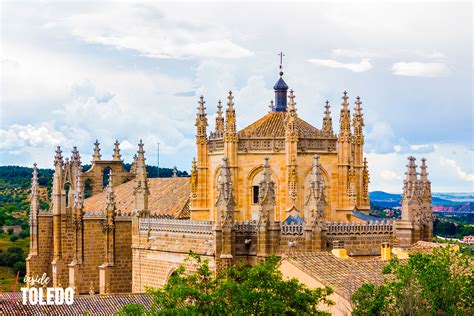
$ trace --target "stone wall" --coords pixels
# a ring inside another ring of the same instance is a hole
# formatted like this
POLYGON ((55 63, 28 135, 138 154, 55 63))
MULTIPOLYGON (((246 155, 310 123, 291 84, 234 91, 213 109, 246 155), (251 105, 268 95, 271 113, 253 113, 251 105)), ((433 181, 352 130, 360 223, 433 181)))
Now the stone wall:
POLYGON ((131 223, 131 218, 124 218, 116 217, 115 224, 115 238, 114 261, 114 266, 112 272, 110 288, 111 292, 116 293, 126 293, 132 291, 132 250, 131 246, 132 242, 131 223))
POLYGON ((80 276, 77 280, 78 284, 77 287, 80 292, 87 292, 90 290, 91 282, 93 283, 94 292, 98 293, 99 289, 99 271, 98 266, 104 263, 105 257, 105 244, 103 236, 102 225, 102 218, 90 218, 84 217, 83 256, 83 261, 80 267, 80 276))
POLYGON ((327 230, 325 235, 326 245, 326 249, 331 249, 334 241, 344 241, 344 247, 347 251, 348 255, 356 256, 369 255, 380 255, 382 242, 388 242, 393 243, 393 240, 396 238, 395 221, 375 221, 377 222, 355 223, 326 223, 327 230))
POLYGON ((27 275, 32 276, 41 275, 45 272, 50 278, 52 274, 51 269, 51 264, 53 252, 52 246, 53 242, 53 218, 51 213, 45 213, 41 212, 38 216, 38 250, 37 254, 33 255, 29 255, 26 261, 27 267, 27 275))
POLYGON ((210 260, 211 268, 215 269, 214 251, 212 223, 206 221, 180 220, 157 218, 141 218, 139 221, 139 237, 134 239, 132 246, 132 292, 143 292, 146 287, 157 287, 163 285, 169 276, 180 264, 185 264, 192 272, 193 266, 191 263, 183 261, 188 255, 190 250, 210 260))

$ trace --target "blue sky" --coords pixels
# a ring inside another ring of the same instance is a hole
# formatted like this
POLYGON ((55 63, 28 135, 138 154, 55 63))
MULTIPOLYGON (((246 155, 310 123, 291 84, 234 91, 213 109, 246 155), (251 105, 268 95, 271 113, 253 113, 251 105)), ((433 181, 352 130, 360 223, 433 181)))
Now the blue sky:
POLYGON ((0 165, 30 165, 36 161, 42 167, 51 167, 55 145, 60 144, 67 153, 77 144, 84 162, 89 162, 94 140, 100 139, 103 157, 111 156, 114 139, 120 140, 124 160, 130 161, 140 137, 144 141, 149 164, 156 164, 157 141, 161 144, 161 165, 189 170, 194 154, 195 112, 199 95, 204 94, 212 129, 218 99, 224 100, 229 90, 234 90, 238 127, 242 128, 266 113, 269 102, 273 97, 272 86, 277 79, 279 52, 284 51, 285 80, 295 92, 299 116, 318 127, 321 125, 325 99, 330 100, 334 124, 337 131, 342 91, 347 90, 352 104, 358 94, 362 98, 366 128, 366 150, 371 176, 371 189, 400 193, 407 156, 427 157, 433 191, 474 191, 472 16, 472 4, 468 2, 367 2, 355 4, 340 1, 290 4, 263 2, 202 3, 60 2, 1 2, 1 88, 0 165))

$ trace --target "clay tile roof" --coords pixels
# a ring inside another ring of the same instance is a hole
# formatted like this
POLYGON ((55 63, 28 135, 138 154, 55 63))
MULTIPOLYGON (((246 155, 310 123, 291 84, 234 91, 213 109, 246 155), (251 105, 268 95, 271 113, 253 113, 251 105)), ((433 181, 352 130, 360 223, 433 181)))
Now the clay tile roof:
POLYGON ((350 299, 352 293, 360 286, 365 283, 370 283, 381 284, 384 279, 382 272, 383 267, 389 262, 378 259, 367 260, 361 261, 350 258, 346 259, 342 259, 335 257, 331 252, 317 252, 305 254, 294 255, 286 259, 291 263, 320 282, 333 288, 335 292, 344 297, 350 299))
MULTIPOLYGON (((190 193, 190 187, 189 178, 149 178, 148 181, 150 194, 148 200, 149 209, 151 215, 169 215, 175 217, 183 218, 189 208, 188 202, 190 193)), ((114 188, 116 198, 115 200, 118 213, 131 213, 134 208, 133 180, 120 185, 114 188)), ((105 191, 89 198, 84 201, 84 212, 103 210, 105 206, 105 191)))
POLYGON ((38 305, 22 304, 21 293, 16 293, 15 299, 11 302, 11 293, 5 293, 0 296, 0 315, 87 315, 113 315, 117 312, 124 306, 128 304, 140 304, 149 309, 152 303, 152 299, 150 295, 146 294, 122 294, 100 295, 87 295, 75 296, 73 305, 38 305))
MULTIPOLYGON (((241 137, 255 136, 260 137, 285 137, 285 120, 286 112, 270 112, 258 120, 238 132, 238 136, 241 137)), ((321 136, 321 132, 316 128, 310 124, 298 117, 297 116, 296 122, 300 138, 315 138, 321 136)))
POLYGON ((453 245, 447 244, 438 243, 423 241, 418 241, 413 245, 409 248, 407 250, 409 254, 421 252, 421 253, 432 252, 434 248, 439 248, 453 245))

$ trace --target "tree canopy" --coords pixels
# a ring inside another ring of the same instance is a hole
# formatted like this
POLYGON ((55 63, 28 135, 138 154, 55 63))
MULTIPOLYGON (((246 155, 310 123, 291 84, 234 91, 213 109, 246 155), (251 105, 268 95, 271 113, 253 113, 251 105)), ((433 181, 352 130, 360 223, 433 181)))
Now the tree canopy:
POLYGON ((208 260, 191 253, 188 260, 194 261, 194 271, 187 271, 184 266, 180 266, 170 277, 168 281, 163 287, 155 289, 148 289, 154 302, 150 310, 135 304, 127 306, 121 310, 122 315, 186 314, 219 315, 223 314, 242 315, 298 314, 323 315, 327 314, 319 309, 320 304, 332 305, 334 303, 326 297, 332 293, 332 289, 328 287, 324 288, 310 289, 295 279, 285 280, 277 267, 278 258, 272 257, 252 267, 241 264, 236 265, 216 274, 211 269, 208 260))
POLYGON ((473 295, 474 291, 473 272, 473 262, 471 256, 455 251, 446 246, 438 249, 434 249, 432 253, 416 253, 410 256, 406 264, 397 259, 393 259, 384 269, 383 273, 386 274, 386 280, 383 285, 363 284, 352 296, 354 307, 353 315, 474 315, 473 295))

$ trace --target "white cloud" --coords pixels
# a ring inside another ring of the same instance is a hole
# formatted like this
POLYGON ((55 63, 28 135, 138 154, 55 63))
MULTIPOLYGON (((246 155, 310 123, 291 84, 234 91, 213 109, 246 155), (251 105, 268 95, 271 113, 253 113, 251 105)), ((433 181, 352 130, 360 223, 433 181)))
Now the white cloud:
POLYGON ((449 73, 449 68, 445 64, 441 63, 434 63, 412 62, 399 62, 392 65, 392 73, 395 75, 405 76, 424 77, 436 77, 445 75, 449 73))
POLYGON ((126 151, 132 150, 137 148, 137 146, 132 145, 129 141, 125 140, 123 140, 120 144, 120 149, 126 151))
POLYGON ((32 126, 31 124, 23 125, 13 124, 7 129, 0 129, 0 149, 5 150, 11 150, 16 151, 21 148, 26 147, 52 146, 61 144, 66 141, 65 136, 60 132, 54 130, 46 124, 39 126, 32 126))
POLYGON ((339 69, 344 69, 349 70, 353 72, 365 72, 373 68, 368 58, 364 58, 358 63, 344 63, 336 60, 330 59, 309 59, 309 63, 310 62, 319 66, 320 66, 339 69))
POLYGON ((442 156, 441 155, 440 160, 441 165, 450 167, 454 170, 459 178, 465 181, 473 182, 474 180, 474 174, 466 172, 459 166, 455 160, 446 158, 442 156))
POLYGON ((142 55, 157 58, 210 57, 215 58, 233 58, 250 56, 253 52, 233 42, 229 33, 218 24, 207 21, 179 17, 163 11, 152 5, 124 5, 114 3, 112 7, 106 5, 100 6, 92 13, 74 15, 66 18, 63 25, 71 29, 72 34, 86 42, 110 46, 120 49, 131 49, 137 51, 142 55))
POLYGON ((401 140, 400 144, 395 145, 394 148, 395 152, 396 152, 400 154, 408 154, 406 153, 417 154, 430 153, 434 151, 435 149, 433 144, 408 144, 405 140, 401 140))
POLYGON ((364 49, 343 49, 339 48, 337 49, 333 49, 332 52, 334 55, 351 58, 360 58, 379 57, 384 56, 384 54, 380 52, 372 50, 364 49))
POLYGON ((380 176, 382 179, 389 180, 401 180, 402 178, 400 175, 395 172, 391 170, 383 170, 380 172, 380 176))
POLYGON ((394 142, 395 134, 391 126, 388 122, 380 120, 372 123, 370 130, 366 131, 365 139, 367 140, 366 150, 370 152, 383 153, 389 153, 394 151, 394 142))

